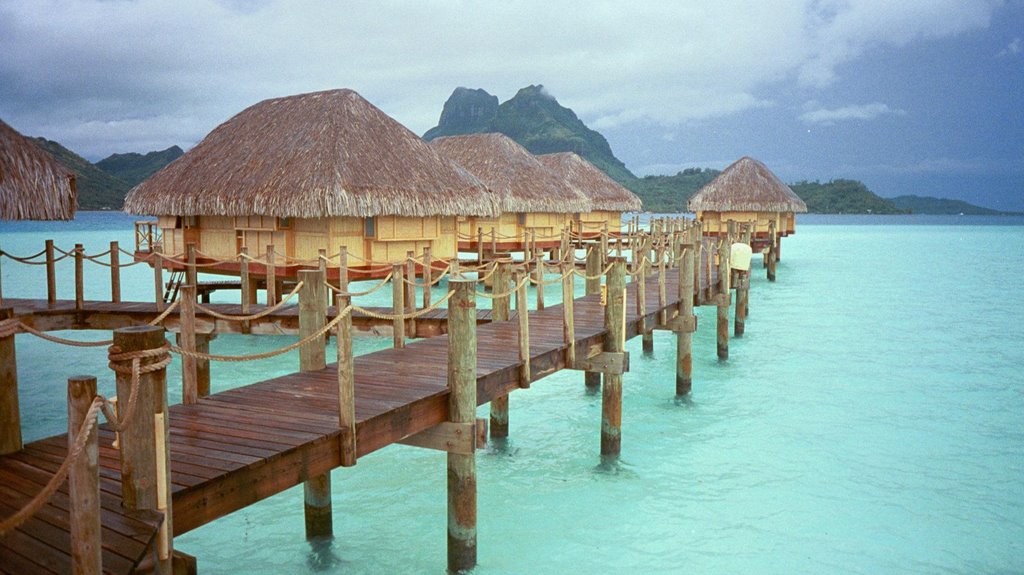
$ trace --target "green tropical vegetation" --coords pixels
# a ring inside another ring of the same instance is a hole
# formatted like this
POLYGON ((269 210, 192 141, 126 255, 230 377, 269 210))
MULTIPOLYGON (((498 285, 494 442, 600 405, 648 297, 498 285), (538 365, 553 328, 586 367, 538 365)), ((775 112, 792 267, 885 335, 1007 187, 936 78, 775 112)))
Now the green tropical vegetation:
POLYGON ((861 181, 845 179, 837 179, 826 183, 803 181, 791 184, 790 188, 807 204, 809 212, 827 214, 905 214, 911 212, 899 208, 890 200, 878 196, 872 192, 861 181))
POLYGON ((137 153, 114 154, 96 163, 95 166, 101 170, 117 178, 131 186, 135 186, 182 155, 184 151, 176 145, 163 150, 150 152, 144 155, 137 153))
POLYGON ((33 138, 34 142, 57 159, 63 165, 75 172, 79 209, 86 210, 121 209, 126 194, 131 187, 128 183, 100 169, 93 164, 57 142, 43 138, 33 138))
POLYGON ((955 215, 959 214, 970 215, 1000 215, 1009 213, 982 207, 958 200, 912 195, 903 195, 892 198, 893 203, 900 209, 908 210, 912 213, 925 214, 940 214, 955 215))

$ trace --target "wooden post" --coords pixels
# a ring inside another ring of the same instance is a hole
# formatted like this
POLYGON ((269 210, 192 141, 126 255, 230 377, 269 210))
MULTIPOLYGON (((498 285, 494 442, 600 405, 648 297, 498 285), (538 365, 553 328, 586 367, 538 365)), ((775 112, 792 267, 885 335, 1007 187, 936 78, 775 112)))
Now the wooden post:
MULTIPOLYGON (((601 263, 601 257, 598 246, 592 244, 586 256, 585 279, 585 295, 595 295, 600 293, 601 289, 601 280, 600 275, 602 270, 601 263)), ((601 373, 595 372, 585 371, 584 377, 585 381, 585 386, 588 392, 595 393, 599 390, 601 382, 601 373)))
POLYGON ((348 266, 347 247, 345 246, 340 246, 339 251, 339 279, 338 288, 343 292, 347 292, 349 288, 349 279, 348 266))
POLYGON ((423 248, 423 274, 424 283, 422 295, 423 307, 425 309, 431 305, 432 295, 433 270, 432 265, 432 251, 430 245, 423 248))
POLYGON ((186 279, 185 283, 189 285, 197 286, 198 282, 196 262, 196 248, 195 244, 190 242, 186 245, 187 256, 186 279))
POLYGON ((393 301, 393 343, 395 348, 404 348, 404 321, 402 317, 405 308, 404 299, 403 274, 403 268, 402 264, 395 263, 392 267, 393 301))
POLYGON ((648 245, 650 241, 649 236, 640 240, 639 249, 633 251, 634 259, 635 280, 637 284, 637 312, 640 318, 638 327, 642 335, 642 351, 646 354, 652 354, 654 341, 652 326, 648 325, 646 318, 647 307, 646 296, 646 280, 648 263, 645 256, 650 251, 648 245))
MULTIPOLYGON (((71 572, 77 574, 100 574, 102 570, 100 495, 98 464, 99 447, 98 442, 98 425, 94 425, 90 431, 82 452, 68 472, 68 488, 71 505, 69 521, 69 529, 71 541, 71 572)), ((68 448, 70 453, 88 412, 97 394, 96 378, 91 376, 77 376, 68 379, 67 399, 68 405, 68 448)))
POLYGON ((271 306, 277 304, 276 283, 275 249, 273 245, 267 245, 266 248, 266 305, 271 306))
MULTIPOLYGON (((604 352, 620 353, 624 352, 625 336, 625 261, 616 257, 606 278, 607 286, 607 304, 605 308, 605 328, 607 332, 604 342, 604 352)), ((621 450, 622 374, 605 373, 602 395, 601 452, 602 459, 617 458, 621 450)))
MULTIPOLYGON (((304 486, 306 539, 330 538, 333 534, 330 471, 306 479, 304 486)), ((298 278, 302 283, 299 294, 299 339, 306 339, 322 329, 326 322, 326 307, 324 277, 319 270, 299 270, 298 278)), ((300 347, 300 371, 305 372, 322 370, 326 367, 325 348, 325 336, 322 334, 309 343, 300 347)))
POLYGON ((567 346, 565 360, 566 367, 573 367, 576 363, 575 335, 574 318, 574 279, 575 275, 573 272, 574 264, 563 260, 560 265, 560 269, 562 276, 563 334, 563 341, 567 346))
POLYGON ((54 304, 57 298, 56 285, 55 259, 54 254, 54 244, 52 239, 46 239, 45 244, 46 274, 47 280, 47 298, 48 304, 54 304))
MULTIPOLYGON (((415 282, 416 278, 415 269, 416 265, 414 251, 408 250, 407 255, 405 276, 406 278, 403 282, 406 292, 404 298, 405 308, 406 314, 411 316, 416 310, 416 287, 415 282)), ((404 321, 407 338, 415 338, 415 319, 408 319, 404 321)))
MULTIPOLYGON (((474 424, 477 404, 477 350, 475 282, 464 280, 452 280, 450 284, 455 292, 449 303, 448 336, 448 350, 449 420, 454 423, 474 424)), ((447 457, 448 518, 447 546, 448 550, 448 570, 454 573, 462 572, 473 568, 477 561, 477 484, 475 454, 461 454, 448 452, 447 457)))
MULTIPOLYGON (((253 296, 249 270, 249 259, 247 246, 241 246, 239 253, 240 285, 240 303, 242 315, 249 315, 250 303, 253 296)), ((243 334, 250 334, 251 326, 249 320, 243 320, 241 328, 243 334)))
POLYGON ((497 245, 496 247, 497 240, 496 233, 496 229, 492 226, 490 231, 491 247, 491 251, 492 257, 497 251, 497 245))
MULTIPOLYGON (((190 284, 181 286, 180 291, 179 321, 180 329, 177 338, 178 344, 185 352, 194 352, 196 348, 195 325, 196 286, 190 284)), ((198 379, 196 359, 183 352, 181 360, 182 364, 182 403, 188 405, 198 403, 198 379)))
MULTIPOLYGON (((339 426, 343 431, 340 440, 341 466, 347 467, 355 465, 357 456, 357 445, 354 390, 354 365, 351 328, 352 324, 351 312, 336 326, 337 360, 337 370, 339 397, 339 426)), ((343 293, 336 296, 336 308, 339 315, 351 304, 351 297, 343 293)))
POLYGON ((776 281, 776 265, 777 261, 776 254, 776 244, 777 240, 776 233, 775 221, 771 220, 769 223, 769 250, 766 256, 767 266, 767 279, 771 282, 776 281))
POLYGON ((740 270, 736 270, 736 306, 734 312, 734 337, 743 337, 745 329, 746 308, 749 295, 749 285, 748 272, 740 270))
POLYGON ((665 246, 663 237, 662 243, 659 245, 657 254, 658 262, 658 294, 659 298, 658 307, 659 310, 658 323, 663 326, 667 323, 667 291, 666 280, 667 282, 665 259, 665 246))
MULTIPOLYGON (((689 322, 694 318, 693 312, 694 292, 694 272, 695 266, 696 244, 690 243, 683 247, 683 252, 679 276, 678 294, 679 298, 679 314, 680 324, 684 321, 689 322)), ((688 329, 677 329, 676 334, 677 353, 676 364, 676 395, 681 396, 690 393, 692 386, 692 331, 688 329)))
MULTIPOLYGON (((497 294, 492 303, 492 322, 508 321, 510 314, 510 304, 511 296, 506 293, 510 288, 510 263, 499 263, 492 284, 492 294, 497 294)), ((489 433, 491 438, 504 438, 508 436, 509 420, 509 398, 507 394, 493 399, 490 404, 490 410, 489 433)))
MULTIPOLYGON (((20 420, 15 339, 15 334, 0 336, 0 456, 21 450, 23 446, 20 420)), ((0 308, 0 322, 14 318, 13 308, 0 308)))
POLYGON ((111 285, 111 301, 118 304, 121 300, 120 271, 119 256, 120 251, 119 246, 117 241, 110 241, 110 263, 111 285))
POLYGON ((164 285, 162 273, 163 269, 162 262, 162 257, 159 252, 152 252, 154 277, 155 301, 155 305, 158 312, 162 312, 165 308, 164 295, 164 285))
MULTIPOLYGON (((201 358, 196 358, 196 390, 199 398, 210 396, 211 377, 210 379, 210 360, 201 358)), ((209 354, 210 350, 210 341, 216 337, 216 333, 195 333, 195 350, 200 353, 209 354)))
MULTIPOLYGON (((170 573, 173 548, 173 522, 170 492, 168 436, 169 432, 166 372, 165 368, 139 375, 135 410, 125 429, 120 432, 120 445, 122 504, 128 510, 157 510, 164 513, 164 521, 157 537, 158 559, 161 573, 170 573)), ((164 344, 164 328, 151 326, 133 326, 113 330, 113 345, 123 353, 161 348, 164 344)), ((132 374, 116 371, 117 396, 121 399, 121 414, 126 414, 132 393, 132 374)), ((141 367, 157 362, 161 358, 143 358, 140 363, 141 367)), ((131 360, 119 363, 126 367, 131 366, 131 360)))
POLYGON ((478 226, 477 233, 477 265, 482 265, 483 259, 483 232, 482 227, 478 226))
POLYGON ((545 308, 544 285, 544 260, 542 254, 537 254, 535 261, 536 298, 536 310, 542 310, 545 308))
POLYGON ((519 326, 518 340, 519 344, 519 357, 522 363, 520 378, 520 387, 529 388, 531 381, 531 359, 529 349, 530 345, 529 332, 529 323, 527 293, 527 284, 524 280, 529 272, 524 271, 515 273, 514 280, 517 286, 515 300, 519 326))
POLYGON ((729 348, 729 325, 728 318, 730 295, 729 279, 730 275, 729 257, 731 248, 728 235, 720 241, 718 256, 718 280, 717 331, 717 356, 719 360, 728 360, 729 348))
POLYGON ((84 306, 84 249, 83 244, 75 244, 74 252, 75 294, 75 310, 81 310, 84 306))

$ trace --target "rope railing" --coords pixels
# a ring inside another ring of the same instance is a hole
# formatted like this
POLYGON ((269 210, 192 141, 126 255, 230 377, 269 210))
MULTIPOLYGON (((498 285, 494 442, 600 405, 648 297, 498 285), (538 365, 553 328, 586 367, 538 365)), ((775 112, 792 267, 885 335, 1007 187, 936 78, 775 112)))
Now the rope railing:
POLYGON ((228 321, 249 321, 261 318, 279 310, 287 304, 287 302, 295 296, 305 283, 299 280, 290 293, 283 297, 281 301, 270 307, 254 314, 248 315, 235 315, 225 314, 217 311, 196 302, 195 304, 196 309, 216 318, 228 321))
POLYGON ((486 294, 486 292, 476 291, 475 294, 480 297, 493 300, 512 296, 521 287, 527 284, 530 280, 529 276, 525 276, 519 283, 515 285, 507 292, 486 294))
POLYGON ((360 292, 343 291, 337 287, 325 282, 328 289, 339 295, 354 297, 369 295, 381 289, 393 277, 393 272, 389 272, 386 276, 379 281, 374 287, 368 290, 360 292))
POLYGON ((441 298, 427 307, 410 313, 385 314, 369 309, 354 305, 351 306, 355 311, 372 318, 390 321, 416 319, 426 314, 439 308, 442 304, 447 302, 454 294, 454 290, 450 290, 441 298))
POLYGON ((614 264, 612 263, 607 266, 599 273, 593 276, 589 276, 585 273, 577 270, 572 270, 576 275, 586 280, 594 280, 599 279, 605 276, 611 269, 614 264))
POLYGON ((563 274, 556 278, 549 280, 537 280, 532 277, 527 276, 530 283, 534 285, 546 285, 544 286, 559 284, 566 278, 571 275, 578 273, 575 269, 570 269, 563 274))

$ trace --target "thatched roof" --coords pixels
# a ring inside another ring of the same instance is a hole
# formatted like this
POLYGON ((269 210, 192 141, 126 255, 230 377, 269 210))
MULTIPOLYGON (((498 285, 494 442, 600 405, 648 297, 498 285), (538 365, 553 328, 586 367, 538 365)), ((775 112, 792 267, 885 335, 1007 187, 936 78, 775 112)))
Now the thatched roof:
POLYGON ((77 205, 75 174, 6 123, 0 120, 0 220, 69 220, 74 218, 77 205))
POLYGON ((762 163, 749 157, 743 157, 728 167, 720 174, 690 198, 687 205, 690 212, 705 211, 727 212, 732 211, 788 212, 803 213, 807 211, 806 204, 785 184, 780 180, 762 163))
POLYGON ((575 188, 558 178, 527 150, 509 137, 499 133, 481 133, 468 135, 452 136, 434 139, 431 144, 443 154, 457 162, 475 175, 491 189, 500 195, 504 212, 539 212, 572 213, 591 211, 591 201, 575 188))
POLYGON ((613 211, 621 212, 642 210, 642 203, 639 197, 612 179, 594 165, 573 152, 563 152, 536 156, 539 161, 546 167, 573 187, 589 197, 592 203, 592 210, 613 211))
POLYGON ((284 217, 368 216, 494 215, 498 210, 498 199, 479 180, 434 150, 420 138, 353 91, 341 89, 266 100, 248 108, 215 129, 194 148, 131 190, 125 200, 125 212, 152 215, 258 215, 284 217))

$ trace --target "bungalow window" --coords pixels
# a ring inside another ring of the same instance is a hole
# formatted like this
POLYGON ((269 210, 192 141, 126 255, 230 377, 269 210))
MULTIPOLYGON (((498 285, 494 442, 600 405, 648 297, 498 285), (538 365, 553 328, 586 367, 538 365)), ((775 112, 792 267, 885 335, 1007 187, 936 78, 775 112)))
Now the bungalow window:
POLYGON ((376 223, 374 217, 368 217, 364 219, 364 237, 369 238, 376 238, 376 223))
POLYGON ((178 216, 175 220, 175 229, 189 229, 197 227, 197 216, 178 216))
POLYGON ((524 212, 520 212, 519 214, 518 212, 518 224, 521 225, 525 225, 526 221, 526 215, 524 212))
POLYGON ((287 230, 292 228, 292 223, 291 218, 285 217, 281 217, 283 218, 278 218, 277 222, 277 226, 279 230, 287 230))

